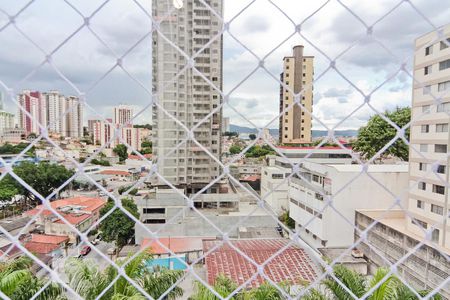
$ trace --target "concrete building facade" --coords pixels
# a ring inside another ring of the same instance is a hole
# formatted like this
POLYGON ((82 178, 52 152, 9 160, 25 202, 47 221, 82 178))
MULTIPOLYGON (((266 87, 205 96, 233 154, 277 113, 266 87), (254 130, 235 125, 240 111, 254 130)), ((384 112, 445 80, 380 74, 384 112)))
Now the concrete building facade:
MULTIPOLYGON (((360 210, 356 212, 355 224, 359 231, 355 229, 355 240, 361 237, 360 231, 367 229, 376 220, 377 224, 366 233, 367 238, 358 245, 370 263, 376 266, 389 266, 406 255, 407 259, 397 266, 400 275, 416 290, 432 290, 441 285, 450 275, 450 264, 448 258, 450 254, 449 193, 449 154, 450 134, 448 129, 450 118, 450 47, 440 39, 436 32, 431 32, 416 39, 415 44, 413 98, 412 107, 409 183, 410 188, 407 210, 360 210), (440 99, 441 103, 436 103, 433 97, 440 99)), ((450 299, 450 287, 447 283, 437 292, 445 299, 450 299)), ((443 27, 441 31, 448 43, 450 40, 450 24, 443 27)))
POLYGON ((18 103, 22 108, 18 109, 18 126, 25 129, 25 134, 28 135, 31 133, 39 134, 41 131, 39 125, 43 126, 47 126, 47 106, 45 98, 40 92, 34 91, 24 90, 21 94, 17 95, 17 99, 18 103))
MULTIPOLYGON (((450 113, 450 48, 443 41, 433 42, 438 38, 436 31, 417 38, 415 44, 414 69, 415 81, 413 89, 411 141, 413 146, 420 154, 410 148, 410 160, 411 164, 410 173, 411 184, 415 185, 410 194, 409 207, 410 214, 414 217, 417 222, 408 222, 407 229, 419 235, 424 235, 423 231, 419 226, 428 229, 434 225, 432 239, 436 244, 450 249, 450 224, 448 216, 450 207, 448 186, 450 182, 449 177, 449 158, 450 133, 449 129, 450 113), (442 97, 442 103, 437 105, 432 97, 442 97), (424 88, 418 82, 423 83, 424 88)), ((450 24, 444 28, 443 34, 450 40, 450 24)))
MULTIPOLYGON (((280 87, 280 113, 295 102, 294 94, 300 93, 300 102, 306 110, 312 113, 313 97, 313 90, 312 86, 314 73, 314 56, 305 56, 303 52, 305 47, 298 45, 293 48, 293 55, 283 58, 283 72, 280 76, 280 80, 292 90, 290 91, 281 85, 280 87)), ((294 144, 311 143, 312 139, 311 133, 312 119, 310 115, 298 105, 294 105, 293 107, 282 114, 279 119, 279 140, 280 144, 294 144)))
POLYGON ((407 197, 405 190, 408 186, 408 164, 388 165, 370 165, 366 173, 361 173, 362 166, 355 164, 343 164, 337 165, 306 162, 300 168, 299 175, 295 174, 290 178, 288 186, 289 208, 289 216, 295 220, 296 226, 295 230, 299 233, 301 238, 313 248, 318 249, 323 247, 332 248, 349 248, 353 243, 355 209, 362 208, 382 208, 387 209, 394 205, 395 199, 387 190, 401 198, 402 205, 406 205, 407 197), (333 209, 327 205, 328 197, 332 197, 333 209))
POLYGON ((323 164, 327 163, 338 164, 349 164, 352 162, 351 149, 343 149, 339 147, 324 147, 317 149, 310 147, 299 147, 281 146, 277 149, 286 157, 276 156, 268 156, 267 165, 261 168, 261 196, 270 206, 276 214, 280 214, 289 210, 288 185, 289 181, 285 179, 292 173, 292 165, 307 161, 323 164))
MULTIPOLYGON (((157 20, 165 20, 160 25, 159 30, 189 56, 196 56, 192 61, 188 61, 185 56, 167 42, 162 36, 155 32, 153 36, 153 85, 154 91, 158 96, 158 102, 166 111, 189 129, 195 127, 192 134, 198 142, 209 151, 211 155, 219 159, 221 152, 221 121, 222 114, 221 109, 208 117, 211 112, 219 106, 222 100, 220 94, 217 90, 222 90, 222 37, 219 33, 222 28, 221 20, 199 1, 187 0, 182 7, 174 11, 172 4, 164 1, 153 1, 153 17, 157 20), (195 67, 196 71, 189 67, 179 74, 187 64, 195 67), (204 78, 208 79, 217 89, 211 86, 204 78)), ((219 167, 212 157, 190 139, 178 147, 172 155, 166 155, 190 135, 176 122, 162 110, 155 106, 153 110, 153 150, 157 161, 158 171, 165 179, 189 193, 198 191, 220 175, 219 167)), ((223 0, 210 0, 209 4, 219 15, 223 15, 223 0)), ((211 187, 208 192, 216 192, 218 187, 211 187)), ((164 182, 158 180, 157 185, 165 186, 164 182)))

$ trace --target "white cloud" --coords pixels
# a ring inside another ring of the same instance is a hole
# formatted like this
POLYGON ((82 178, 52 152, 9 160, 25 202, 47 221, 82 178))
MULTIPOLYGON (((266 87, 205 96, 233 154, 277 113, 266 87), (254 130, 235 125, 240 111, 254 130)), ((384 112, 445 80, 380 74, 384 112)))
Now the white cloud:
MULTIPOLYGON (((360 22, 336 1, 331 1, 322 9, 304 21, 326 1, 297 1, 272 0, 296 24, 302 23, 302 34, 311 42, 332 59, 344 50, 353 45, 346 53, 338 58, 337 65, 340 71, 359 88, 368 93, 399 67, 398 62, 373 40, 365 38, 366 30, 360 22)), ((293 45, 304 44, 306 54, 315 55, 315 78, 319 77, 329 64, 328 59, 298 34, 286 40, 294 32, 295 26, 270 1, 260 0, 255 2, 232 21, 229 31, 258 56, 262 58, 273 51, 265 60, 265 65, 274 77, 278 78, 281 71, 283 57, 290 54, 293 45)), ((82 90, 86 90, 115 63, 115 56, 85 28, 54 55, 53 62, 72 81, 82 90)), ((62 1, 40 0, 29 6, 16 20, 16 25, 29 35, 47 52, 51 50, 83 23, 83 18, 62 1)), ((91 28, 120 56, 150 29, 150 20, 132 1, 112 0, 91 19, 91 28)), ((276 80, 260 69, 231 94, 231 104, 241 113, 258 126, 263 126, 278 115, 279 85, 276 80)), ((418 36, 431 30, 430 25, 405 2, 392 13, 376 24, 373 29, 373 36, 389 48, 394 55, 402 59, 407 59, 411 68, 413 40, 418 36)), ((321 119, 327 126, 335 126, 363 101, 361 95, 333 70, 315 82, 314 91, 315 95, 314 116, 321 119)), ((12 87, 44 59, 43 55, 11 26, 0 32, 0 42, 3 46, 0 55, 0 80, 12 87)), ((103 115, 111 115, 110 107, 119 103, 128 103, 141 106, 150 101, 149 95, 121 70, 117 69, 113 72, 88 95, 88 102, 103 115)), ((227 94, 248 75, 258 64, 258 60, 226 33, 224 39, 224 90, 227 94)), ((410 101, 411 78, 400 73, 383 88, 372 96, 372 104, 381 111, 400 105, 408 105, 410 101)), ((130 73, 150 89, 151 83, 151 38, 146 38, 123 61, 130 73)), ((345 4, 369 25, 377 21, 396 4, 389 0, 371 1, 345 0, 345 4)), ((44 67, 34 76, 18 87, 41 90, 58 89, 67 94, 75 93, 50 67, 44 67)), ((449 8, 442 5, 442 0, 417 0, 412 2, 433 22, 438 26, 448 22, 449 8)), ((341 129, 360 127, 374 111, 364 107, 340 125, 341 129)), ((225 0, 225 20, 230 20, 252 1, 249 0, 225 0)), ((91 14, 103 1, 70 0, 85 15, 91 14)), ((26 4, 26 0, 2 1, 0 8, 12 15, 26 4)), ((232 117, 231 123, 248 126, 248 122, 239 118, 230 109, 224 108, 224 114, 232 117)), ((148 122, 151 118, 151 112, 147 111, 139 117, 139 122, 148 122)), ((140 0, 141 5, 150 13, 149 0, 140 0)), ((7 21, 7 16, 0 12, 0 29, 7 21)), ((269 127, 276 127, 278 122, 273 122, 269 127)))

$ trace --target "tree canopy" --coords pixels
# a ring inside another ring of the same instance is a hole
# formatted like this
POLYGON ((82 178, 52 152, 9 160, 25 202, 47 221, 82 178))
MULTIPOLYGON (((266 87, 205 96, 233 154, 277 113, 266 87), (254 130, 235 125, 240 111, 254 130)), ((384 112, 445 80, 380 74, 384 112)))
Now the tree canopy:
POLYGON ((256 145, 249 148, 245 155, 248 158, 257 158, 265 156, 271 154, 275 154, 275 151, 268 145, 258 146, 260 145, 256 145))
MULTIPOLYGON (((375 115, 370 118, 366 126, 361 127, 358 132, 357 140, 353 144, 353 149, 359 152, 364 159, 370 159, 379 151, 393 139, 394 139, 397 133, 396 129, 392 126, 379 115, 375 115)), ((405 107, 403 108, 397 108, 393 111, 387 111, 383 114, 394 123, 401 128, 410 122, 411 116, 411 111, 409 107, 405 107)), ((381 154, 379 158, 381 159, 386 156, 391 155, 399 158, 405 161, 408 160, 408 146, 401 139, 397 139, 394 143, 381 154)), ((410 131, 409 128, 405 130, 405 138, 409 140, 410 131)))
MULTIPOLYGON (((49 196, 54 190, 58 188, 70 178, 75 173, 71 170, 67 170, 64 166, 47 162, 40 162, 36 164, 32 162, 24 161, 13 168, 13 172, 44 197, 49 196)), ((22 195, 32 200, 35 200, 35 196, 19 183, 18 181, 8 174, 0 182, 0 200, 7 200, 8 197, 18 194, 22 195)), ((8 199, 11 200, 12 197, 8 199)))
POLYGON ((250 134, 249 135, 249 139, 251 140, 255 140, 256 138, 256 134, 252 134, 254 133, 250 134))
POLYGON ((128 157, 128 152, 127 147, 123 144, 118 144, 117 146, 113 148, 113 152, 117 155, 118 155, 119 159, 120 162, 124 162, 128 157))
POLYGON ((242 151, 242 149, 239 145, 233 144, 229 149, 229 153, 233 155, 238 154, 242 151))
MULTIPOLYGON (((133 280, 149 295, 154 299, 159 299, 165 294, 164 299, 170 300, 175 299, 183 295, 183 290, 178 286, 174 287, 171 291, 166 294, 164 293, 175 284, 184 274, 182 270, 170 270, 163 268, 157 269, 149 268, 148 264, 152 259, 152 255, 144 251, 124 266, 125 274, 133 280)), ((112 266, 108 266, 105 270, 101 271, 94 261, 71 258, 65 262, 65 273, 68 278, 68 283, 83 299, 90 300, 96 299, 118 275, 117 269, 112 266)), ((127 280, 122 276, 113 283, 111 287, 100 299, 146 299, 146 297, 127 280)), ((116 262, 119 266, 124 264, 126 260, 120 260, 116 262)))
MULTIPOLYGON (((102 231, 102 235, 104 240, 108 242, 115 242, 118 250, 119 250, 128 243, 128 242, 134 235, 135 222, 121 210, 116 208, 106 219, 101 222, 99 230, 102 231)), ((130 212, 134 217, 139 218, 139 213, 137 207, 132 198, 123 198, 121 201, 123 208, 130 212)), ((114 201, 109 198, 107 203, 100 211, 100 215, 103 216, 114 207, 114 201)))
MULTIPOLYGON (((30 143, 20 143, 16 145, 8 144, 10 143, 6 143, 0 146, 0 154, 18 154, 24 150, 29 144, 30 143)), ((25 153, 31 156, 34 156, 35 152, 35 147, 33 146, 25 153)))

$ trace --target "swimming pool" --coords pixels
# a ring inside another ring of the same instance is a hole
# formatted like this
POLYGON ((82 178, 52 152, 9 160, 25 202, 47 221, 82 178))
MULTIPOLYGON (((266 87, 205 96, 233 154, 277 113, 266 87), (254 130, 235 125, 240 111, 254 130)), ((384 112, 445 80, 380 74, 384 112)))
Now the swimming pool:
POLYGON ((158 266, 173 270, 186 270, 186 265, 182 263, 187 261, 184 255, 180 255, 182 256, 175 256, 163 258, 157 258, 147 261, 147 266, 150 267, 158 266))

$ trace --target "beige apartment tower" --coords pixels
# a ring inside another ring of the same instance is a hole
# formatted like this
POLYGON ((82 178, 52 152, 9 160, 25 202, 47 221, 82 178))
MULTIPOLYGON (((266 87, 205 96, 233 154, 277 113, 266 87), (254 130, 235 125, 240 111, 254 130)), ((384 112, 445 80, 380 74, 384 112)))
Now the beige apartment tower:
MULTIPOLYGON (((222 90, 222 37, 219 33, 223 27, 219 17, 199 1, 185 0, 181 8, 174 9, 173 1, 160 1, 152 0, 152 13, 155 20, 161 21, 158 32, 153 33, 153 92, 159 104, 164 110, 156 106, 153 107, 153 149, 159 174, 176 187, 184 189, 187 194, 197 192, 219 176, 220 172, 218 164, 212 157, 220 159, 221 145, 221 109, 208 117, 212 111, 220 106, 222 100, 218 90, 222 90), (190 140, 185 141, 188 136, 186 130, 174 118, 189 129, 193 129, 193 136, 201 146, 190 140), (186 58, 196 56, 192 61, 186 58)), ((208 0, 208 4, 219 16, 223 16, 223 0, 208 0)), ((159 178, 156 184, 161 188, 167 187, 167 183, 159 178)), ((207 192, 217 193, 218 189, 215 185, 208 188, 207 192)))
MULTIPOLYGON (((429 229, 434 225, 434 229, 431 237, 432 241, 440 246, 450 249, 450 220, 448 216, 450 208, 449 195, 449 155, 450 133, 449 129, 450 113, 450 47, 443 41, 439 39, 436 31, 417 38, 415 42, 414 75, 415 80, 413 90, 411 138, 412 145, 419 153, 410 149, 410 180, 414 187, 410 192, 409 211, 419 225, 412 222, 407 223, 408 229, 417 234, 423 236, 423 232, 418 226, 429 229), (443 99, 441 104, 436 103, 433 97, 443 99)), ((450 24, 442 30, 448 42, 450 42, 450 24)))
MULTIPOLYGON (((281 81, 290 88, 293 93, 281 86, 280 87, 280 114, 286 108, 290 107, 295 101, 294 94, 302 93, 300 96, 301 103, 307 111, 312 113, 313 97, 313 87, 312 87, 314 71, 314 56, 304 56, 304 46, 298 45, 293 48, 293 52, 292 56, 284 57, 283 62, 283 72, 280 77, 281 81)), ((303 144, 312 142, 311 131, 312 122, 311 121, 312 117, 297 104, 290 109, 284 112, 279 119, 279 140, 280 144, 303 144)))

